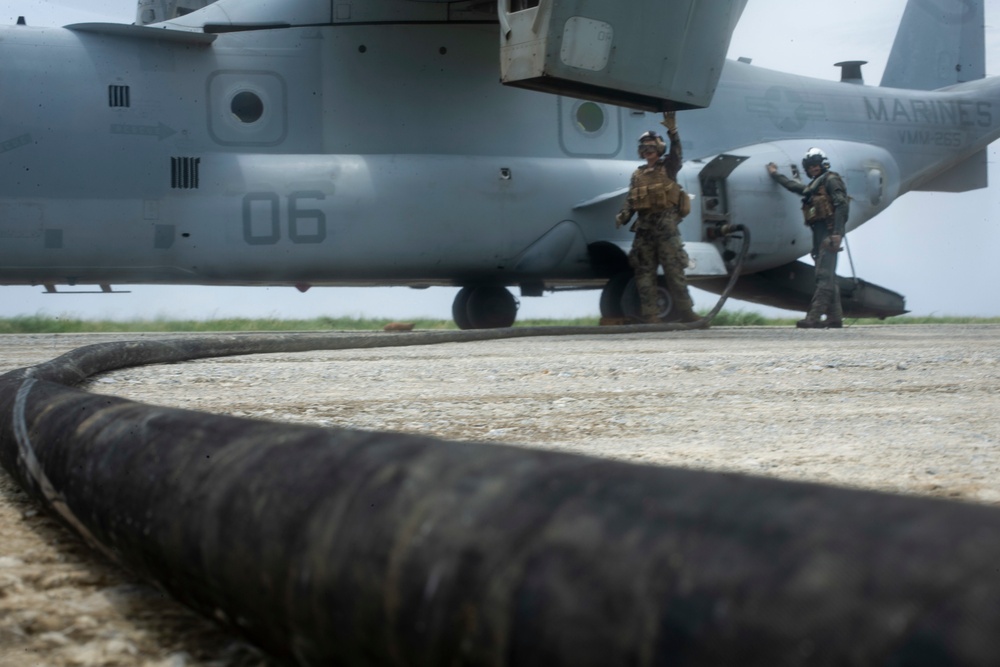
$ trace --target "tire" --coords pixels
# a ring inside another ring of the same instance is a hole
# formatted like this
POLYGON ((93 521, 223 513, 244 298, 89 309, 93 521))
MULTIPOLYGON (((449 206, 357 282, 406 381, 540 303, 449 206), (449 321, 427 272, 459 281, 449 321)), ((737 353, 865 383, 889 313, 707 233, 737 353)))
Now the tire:
POLYGON ((465 308, 465 313, 470 329, 479 329, 504 328, 512 326, 515 321, 519 304, 517 300, 505 287, 497 285, 481 285, 465 289, 470 289, 465 308))
MULTIPOLYGON (((622 312, 625 317, 638 319, 642 317, 642 309, 637 286, 633 276, 628 282, 623 291, 621 299, 622 312)), ((666 288, 666 281, 661 275, 657 277, 657 301, 659 308, 657 316, 663 321, 671 321, 673 306, 672 299, 666 288)))
POLYGON ((626 288, 632 278, 632 273, 628 271, 624 271, 611 277, 606 284, 601 293, 600 300, 600 313, 603 318, 623 318, 625 315, 622 305, 622 298, 626 288))
POLYGON ((474 328, 467 314, 467 305, 473 288, 469 287, 462 287, 457 294, 453 302, 452 309, 453 320, 454 320, 459 329, 466 330, 474 328))

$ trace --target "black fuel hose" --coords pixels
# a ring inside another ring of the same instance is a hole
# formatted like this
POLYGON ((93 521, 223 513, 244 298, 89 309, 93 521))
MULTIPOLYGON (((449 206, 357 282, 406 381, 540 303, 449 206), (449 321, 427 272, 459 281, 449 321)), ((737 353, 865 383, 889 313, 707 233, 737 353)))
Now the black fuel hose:
POLYGON ((80 348, 49 362, 0 376, 0 463, 20 484, 105 553, 209 617, 221 620, 273 655, 299 665, 529 666, 690 665, 994 665, 1000 652, 1000 510, 990 507, 727 474, 648 466, 507 446, 478 446, 413 435, 285 425, 146 405, 68 387, 98 372, 134 365, 238 354, 411 345, 536 335, 651 330, 659 325, 641 327, 561 328, 361 335, 240 335, 108 344, 80 348))
POLYGON ((700 321, 691 324, 698 325, 700 322, 702 327, 708 326, 721 310, 730 295, 742 273, 742 268, 751 244, 751 234, 749 228, 744 225, 728 225, 724 226, 726 236, 731 237, 739 234, 742 239, 740 250, 730 272, 730 279, 715 305, 700 321))

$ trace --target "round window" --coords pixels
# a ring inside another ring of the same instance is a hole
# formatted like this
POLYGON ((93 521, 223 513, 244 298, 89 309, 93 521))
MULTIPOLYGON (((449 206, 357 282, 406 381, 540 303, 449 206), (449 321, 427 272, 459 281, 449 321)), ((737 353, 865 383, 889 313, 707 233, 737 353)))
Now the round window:
POLYGON ((231 112, 242 122, 248 124, 256 122, 262 117, 264 110, 263 102, 257 94, 249 91, 243 91, 234 96, 231 103, 231 112))
POLYGON ((604 128, 605 122, 605 113, 601 106, 592 102, 584 102, 578 106, 575 113, 577 126, 581 131, 592 134, 598 132, 604 128))

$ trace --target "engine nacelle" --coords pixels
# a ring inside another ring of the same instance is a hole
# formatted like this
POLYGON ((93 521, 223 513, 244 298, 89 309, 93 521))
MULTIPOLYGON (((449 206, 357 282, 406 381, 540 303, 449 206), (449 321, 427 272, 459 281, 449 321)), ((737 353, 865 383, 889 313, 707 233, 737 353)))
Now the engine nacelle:
POLYGON ((848 230, 856 228, 886 208, 898 194, 900 186, 899 170, 891 155, 885 150, 868 145, 839 141, 791 141, 753 145, 705 160, 688 161, 680 174, 687 192, 694 194, 692 212, 681 230, 686 242, 714 242, 727 260, 733 256, 740 242, 720 237, 717 231, 722 225, 743 225, 751 231, 751 246, 743 270, 750 272, 781 266, 810 253, 812 241, 811 231, 803 222, 800 198, 779 185, 769 176, 766 166, 772 162, 778 165, 779 172, 793 179, 808 181, 801 164, 801 158, 811 146, 819 146, 830 159, 831 169, 843 177, 851 200, 848 230))
POLYGON ((730 39, 747 0, 672 0, 631 0, 622 3, 603 0, 501 0, 499 17, 501 25, 501 80, 506 84, 539 91, 654 111, 706 107, 710 103, 721 73, 730 39))

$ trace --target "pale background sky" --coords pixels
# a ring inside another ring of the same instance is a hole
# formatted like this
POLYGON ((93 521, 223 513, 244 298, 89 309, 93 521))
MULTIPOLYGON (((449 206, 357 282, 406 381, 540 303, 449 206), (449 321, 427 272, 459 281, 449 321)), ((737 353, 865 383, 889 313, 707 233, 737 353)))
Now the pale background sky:
MULTIPOLYGON (((849 237, 857 276, 905 295, 912 314, 1000 316, 1000 264, 995 256, 1000 246, 1000 172, 998 168, 998 143, 989 148, 990 188, 964 194, 910 193, 849 237)), ((293 288, 121 287, 131 294, 95 295, 45 295, 42 287, 0 287, 0 317, 41 314, 96 319, 245 317, 310 318, 320 316, 352 316, 449 319, 456 289, 358 288, 315 288, 303 295, 293 288)), ((729 57, 749 56, 755 65, 833 80, 840 76, 833 63, 845 60, 868 60, 864 73, 869 86, 879 82, 906 0, 842 0, 834 6, 814 0, 750 0, 733 38, 729 57)), ((91 20, 134 21, 136 0, 0 0, 0 22, 12 23, 22 14, 31 25, 58 25, 91 20)), ((519 318, 597 316, 599 291, 523 298, 519 318)), ((986 0, 987 75, 1000 75, 1000 1, 986 0)), ((726 308, 786 315, 791 313, 733 301, 726 308)), ((698 308, 712 307, 717 297, 693 289, 698 308)), ((843 256, 838 273, 850 276, 850 262, 843 256)))

